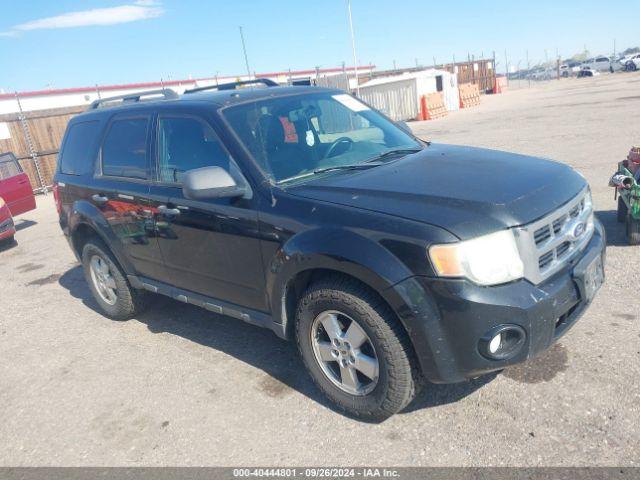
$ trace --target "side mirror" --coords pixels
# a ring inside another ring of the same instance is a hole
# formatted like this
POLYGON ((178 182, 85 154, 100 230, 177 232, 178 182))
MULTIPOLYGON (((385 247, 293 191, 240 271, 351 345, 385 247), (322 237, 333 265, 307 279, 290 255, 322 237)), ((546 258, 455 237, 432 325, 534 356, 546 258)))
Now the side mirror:
POLYGON ((246 186, 238 184, 234 178, 223 168, 214 166, 190 170, 184 173, 182 178, 183 192, 185 198, 195 200, 201 200, 221 198, 231 198, 244 196, 247 192, 246 186))
POLYGON ((396 124, 398 127, 404 131, 413 135, 413 133, 412 131, 406 122, 401 120, 402 121, 397 121, 396 124))

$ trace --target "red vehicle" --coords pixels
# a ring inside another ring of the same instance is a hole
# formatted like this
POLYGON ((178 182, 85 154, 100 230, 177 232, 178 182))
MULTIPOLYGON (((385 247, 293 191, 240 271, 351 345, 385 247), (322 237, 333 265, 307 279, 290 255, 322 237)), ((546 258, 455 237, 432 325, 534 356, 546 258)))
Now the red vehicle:
POLYGON ((5 202, 1 196, 0 199, 0 244, 13 241, 13 238, 16 232, 12 216, 10 210, 5 202))
POLYGON ((28 177, 23 171, 15 156, 11 152, 0 154, 0 195, 5 201, 12 216, 16 216, 36 208, 34 193, 28 177))

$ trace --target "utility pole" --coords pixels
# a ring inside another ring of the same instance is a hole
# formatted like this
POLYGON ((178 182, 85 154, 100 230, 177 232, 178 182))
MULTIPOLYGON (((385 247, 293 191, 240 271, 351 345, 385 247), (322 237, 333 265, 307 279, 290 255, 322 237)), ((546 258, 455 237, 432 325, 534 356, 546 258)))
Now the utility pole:
POLYGON ((354 70, 356 85, 356 95, 360 96, 359 95, 358 67, 358 63, 357 59, 355 41, 355 36, 353 27, 351 5, 351 0, 347 0, 348 15, 352 46, 354 63, 354 70))
POLYGON ((504 52, 505 56, 505 74, 507 86, 509 83, 509 69, 507 52, 506 48, 504 52))
POLYGON ((243 29, 242 26, 239 26, 240 35, 242 44, 245 62, 249 81, 251 78, 251 74, 248 60, 245 42, 243 33, 243 29))
POLYGON ((528 83, 529 88, 531 85, 531 79, 530 68, 529 57, 528 48, 526 51, 527 73, 528 83))

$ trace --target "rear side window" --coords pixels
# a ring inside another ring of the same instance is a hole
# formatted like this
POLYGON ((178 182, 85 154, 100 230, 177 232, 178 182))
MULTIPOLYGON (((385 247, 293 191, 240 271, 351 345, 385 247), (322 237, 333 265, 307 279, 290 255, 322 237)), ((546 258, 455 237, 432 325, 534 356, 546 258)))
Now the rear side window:
POLYGON ((11 154, 4 154, 0 156, 0 180, 5 180, 18 175, 23 172, 22 171, 15 157, 11 154))
POLYGON ((75 175, 83 175, 92 171, 94 166, 93 149, 98 133, 99 121, 91 121, 87 122, 75 123, 69 128, 59 160, 60 164, 60 172, 64 174, 75 175))
POLYGON ((149 173, 147 154, 147 135, 149 120, 145 118, 132 118, 116 120, 112 123, 104 140, 102 148, 102 171, 103 175, 142 179, 149 179, 149 173))

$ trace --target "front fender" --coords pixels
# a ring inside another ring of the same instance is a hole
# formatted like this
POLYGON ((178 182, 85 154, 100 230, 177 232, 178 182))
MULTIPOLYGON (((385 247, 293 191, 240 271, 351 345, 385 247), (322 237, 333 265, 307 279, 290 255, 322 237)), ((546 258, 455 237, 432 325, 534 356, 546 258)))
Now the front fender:
MULTIPOLYGON (((83 225, 92 229, 110 249, 127 275, 135 275, 135 270, 129 261, 122 247, 121 243, 111 228, 101 211, 94 205, 84 200, 80 200, 73 203, 68 219, 67 226, 70 238, 73 238, 77 230, 83 225)), ((82 252, 75 252, 80 256, 82 252)))
POLYGON ((284 303, 289 282, 301 272, 318 269, 340 272, 354 277, 371 287, 384 297, 390 286, 412 275, 408 268, 388 250, 378 243, 351 230, 334 228, 319 228, 306 231, 290 238, 273 256, 266 271, 266 284, 275 323, 286 325, 286 309, 284 303))

